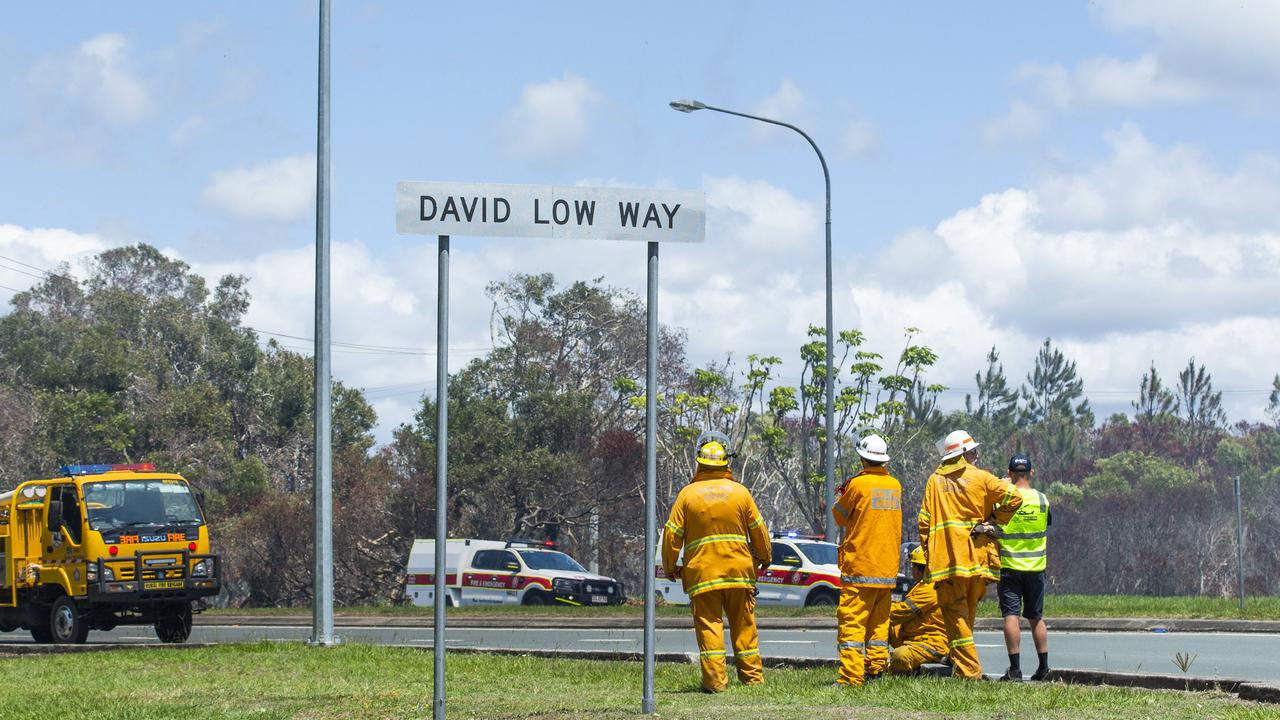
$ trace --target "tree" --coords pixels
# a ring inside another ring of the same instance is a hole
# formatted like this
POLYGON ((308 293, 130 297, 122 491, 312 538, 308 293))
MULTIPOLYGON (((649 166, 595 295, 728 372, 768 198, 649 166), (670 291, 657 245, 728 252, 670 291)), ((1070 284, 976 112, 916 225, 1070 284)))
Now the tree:
POLYGON ((975 403, 971 396, 966 393, 965 402, 966 412, 989 427, 993 433, 992 441, 1002 443, 1016 428, 1018 411, 1017 404, 1019 393, 1008 385, 1002 364, 998 364, 999 354, 994 345, 986 355, 987 365, 985 372, 975 374, 977 397, 975 403))
POLYGON ((1276 425, 1280 426, 1280 374, 1276 374, 1273 379, 1272 389, 1269 395, 1269 401, 1266 411, 1268 416, 1276 425))
POLYGON ((1164 387, 1153 362, 1152 363, 1149 372, 1144 374, 1141 380, 1139 398, 1131 404, 1135 412, 1135 420, 1141 423, 1150 423, 1176 415, 1180 407, 1179 401, 1171 391, 1164 387))
MULTIPOLYGON (((836 474, 843 479, 853 473, 857 464, 856 455, 848 448, 849 440, 855 441, 867 432, 876 431, 890 442, 893 453, 904 452, 929 434, 939 419, 935 400, 945 387, 925 382, 925 373, 939 358, 929 347, 915 343, 919 329, 906 328, 904 346, 892 371, 885 373, 880 354, 860 349, 866 338, 860 330, 840 331, 832 367, 836 374, 836 474), (853 381, 846 385, 840 379, 847 371, 853 381)), ((800 387, 778 386, 770 389, 759 437, 765 446, 764 468, 784 486, 799 520, 816 532, 822 532, 826 522, 825 493, 825 349, 823 328, 811 325, 809 334, 812 340, 801 347, 802 370, 800 387)))
POLYGON ((1050 339, 1046 339, 1038 353, 1033 371, 1027 377, 1027 384, 1023 385, 1020 392, 1024 404, 1023 415, 1029 424, 1042 423, 1057 419, 1079 422, 1087 427, 1093 424, 1093 416, 1088 401, 1083 399, 1083 381, 1077 377, 1076 361, 1068 361, 1063 353, 1052 345, 1050 339))
POLYGON ((1226 414, 1221 405, 1222 393, 1214 391, 1211 376, 1203 365, 1197 366, 1193 356, 1179 374, 1178 399, 1185 423, 1187 442, 1197 460, 1210 456, 1221 435, 1226 422, 1226 414))

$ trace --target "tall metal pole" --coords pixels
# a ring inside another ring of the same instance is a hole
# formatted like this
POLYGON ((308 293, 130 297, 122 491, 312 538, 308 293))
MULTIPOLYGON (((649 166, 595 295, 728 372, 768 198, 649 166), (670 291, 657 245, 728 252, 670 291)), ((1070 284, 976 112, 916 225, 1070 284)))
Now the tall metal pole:
POLYGON ((643 639, 644 669, 642 708, 643 714, 653 714, 656 710, 654 691, 655 649, 655 567, 656 491, 657 377, 658 323, 657 319, 659 242, 648 242, 647 297, 646 412, 646 460, 645 510, 644 623, 643 639))
POLYGON ((1234 482, 1237 520, 1237 553, 1239 608, 1243 612, 1245 605, 1245 595, 1243 561, 1243 530, 1241 484, 1239 475, 1237 475, 1234 482))
POLYGON ((826 328, 825 349, 825 429, 826 441, 824 445, 825 483, 825 539, 830 542, 838 542, 837 528, 834 517, 830 512, 835 503, 835 446, 836 440, 834 422, 834 374, 833 365, 834 343, 831 218, 831 184, 829 170, 823 154, 810 136, 795 125, 773 119, 713 106, 696 101, 683 100, 670 103, 672 108, 682 112, 690 112, 705 109, 746 118, 788 128, 799 134, 811 145, 818 157, 824 174, 825 190, 825 321, 826 328))
POLYGON ((330 0, 320 0, 319 25, 318 114, 317 141, 316 242, 314 384, 314 469, 313 476, 315 527, 314 544, 314 576, 313 628, 310 643, 317 645, 335 645, 333 614, 332 483, 330 312, 330 229, 329 196, 330 76, 330 0))
POLYGON ((434 655, 433 720, 445 720, 445 649, 446 566, 447 522, 448 372, 447 358, 448 328, 449 236, 441 235, 439 239, 438 259, 437 400, 436 525, 434 595, 434 655))

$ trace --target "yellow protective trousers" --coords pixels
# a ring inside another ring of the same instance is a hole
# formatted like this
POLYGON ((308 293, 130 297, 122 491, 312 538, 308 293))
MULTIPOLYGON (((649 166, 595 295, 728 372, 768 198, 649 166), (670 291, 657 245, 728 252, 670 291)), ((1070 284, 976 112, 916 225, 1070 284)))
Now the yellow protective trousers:
POLYGON ((909 674, 915 671, 922 665, 929 662, 938 662, 944 656, 936 650, 922 643, 908 642, 892 650, 890 658, 890 671, 895 674, 909 674))
POLYGON ((971 679, 981 679, 982 671, 973 636, 973 625, 978 603, 986 592, 987 580, 980 576, 968 577, 949 577, 934 583, 950 650, 953 668, 953 676, 971 679))
POLYGON ((758 684, 764 682, 762 662, 759 651, 759 642, 754 613, 755 599, 750 588, 725 588, 702 592, 691 598, 696 638, 699 649, 703 689, 714 692, 723 691, 727 685, 723 617, 728 617, 738 679, 745 684, 758 684))
POLYGON ((837 644, 839 659, 838 683, 856 686, 863 684, 866 675, 881 675, 888 667, 889 646, 888 639, 891 602, 890 587, 872 587, 844 586, 841 592, 837 615, 837 644))

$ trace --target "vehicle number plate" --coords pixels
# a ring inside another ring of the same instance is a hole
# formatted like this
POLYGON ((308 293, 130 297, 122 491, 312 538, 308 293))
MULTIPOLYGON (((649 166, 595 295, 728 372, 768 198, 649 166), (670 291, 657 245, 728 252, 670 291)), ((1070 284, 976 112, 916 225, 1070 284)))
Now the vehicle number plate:
POLYGON ((184 587, 184 581, 157 581, 153 582, 144 582, 143 584, 144 590, 163 589, 179 589, 184 587))
POLYGON ((603 595, 591 595, 591 603, 607 604, 608 600, 607 596, 603 595))

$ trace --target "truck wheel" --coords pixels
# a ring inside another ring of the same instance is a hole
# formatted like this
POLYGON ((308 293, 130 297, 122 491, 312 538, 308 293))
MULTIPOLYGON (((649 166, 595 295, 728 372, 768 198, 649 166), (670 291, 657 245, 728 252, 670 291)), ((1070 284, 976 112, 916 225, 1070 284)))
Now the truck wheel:
MULTIPOLYGON (((82 644, 86 641, 89 630, 87 619, 82 616, 74 600, 66 595, 61 595, 55 600, 50 611, 50 619, 48 630, 52 642, 58 644, 82 644)), ((33 637, 35 632, 33 628, 33 637)))
POLYGON ((836 593, 828 589, 816 589, 810 593, 806 600, 806 607, 835 607, 838 603, 838 598, 836 593))
POLYGON ((166 643, 183 643, 188 639, 192 628, 192 611, 189 603, 184 603, 168 607, 163 609, 155 624, 155 632, 160 641, 166 643))
POLYGON ((537 590, 531 590, 525 594, 522 604, 528 606, 545 606, 550 603, 545 593, 537 590))

